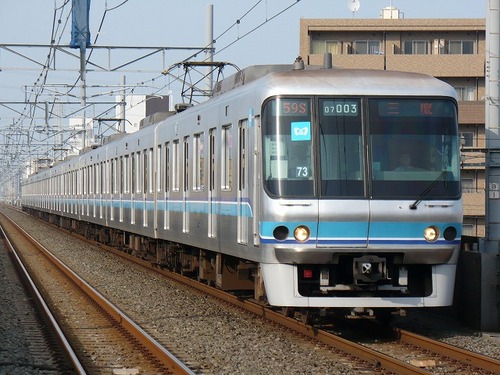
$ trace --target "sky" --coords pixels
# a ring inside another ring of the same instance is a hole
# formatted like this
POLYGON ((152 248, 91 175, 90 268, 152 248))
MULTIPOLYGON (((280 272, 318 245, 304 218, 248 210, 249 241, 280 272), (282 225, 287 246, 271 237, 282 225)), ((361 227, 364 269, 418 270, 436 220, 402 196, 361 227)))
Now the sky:
MULTIPOLYGON (((207 6, 212 3, 214 16, 215 61, 227 61, 241 68, 258 64, 292 64, 299 52, 299 24, 301 18, 340 18, 379 19, 382 8, 392 5, 402 11, 405 18, 485 18, 488 0, 359 0, 360 6, 358 12, 352 13, 348 7, 349 0, 131 0, 95 0, 91 2, 90 17, 91 40, 97 45, 118 46, 147 46, 200 47, 206 44, 206 22, 207 6)), ((67 20, 71 1, 58 13, 53 9, 62 7, 66 0, 0 0, 0 44, 50 44, 54 28, 57 44, 66 45, 70 42, 71 19, 67 20), (55 14, 63 16, 58 24, 55 14)), ((42 72, 41 67, 8 51, 0 49, 0 101, 24 100, 26 90, 22 87, 27 85, 28 91, 42 79, 51 85, 73 84, 78 75, 79 61, 58 53, 57 71, 42 72)), ((127 84, 144 84, 141 93, 154 92, 164 89, 166 78, 157 78, 163 69, 190 56, 194 52, 181 50, 143 60, 132 67, 149 71, 142 74, 87 72, 87 85, 106 84, 115 85, 120 83, 120 76, 126 75, 127 84)), ((103 53, 100 58, 104 65, 109 61, 116 66, 121 61, 128 61, 138 52, 131 51, 119 51, 108 56, 103 53)), ((25 49, 21 50, 34 60, 43 61, 49 49, 25 49)), ((9 122, 15 121, 16 113, 7 114, 4 107, 0 106, 0 128, 9 122)), ((172 90, 181 88, 169 83, 167 89, 172 90)), ((196 62, 204 59, 204 53, 195 57, 196 62)), ((43 95, 48 95, 51 90, 46 90, 43 95)))

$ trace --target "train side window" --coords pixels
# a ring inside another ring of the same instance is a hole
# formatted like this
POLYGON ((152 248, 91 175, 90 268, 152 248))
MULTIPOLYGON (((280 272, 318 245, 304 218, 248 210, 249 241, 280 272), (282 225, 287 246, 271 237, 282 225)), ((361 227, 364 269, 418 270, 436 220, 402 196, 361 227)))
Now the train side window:
POLYGON ((131 193, 134 194, 135 192, 136 170, 135 153, 132 153, 131 155, 130 166, 130 171, 131 193))
POLYGON ((204 133, 194 134, 194 151, 193 149, 194 162, 195 164, 193 170, 194 174, 193 189, 196 191, 203 191, 205 187, 205 174, 204 169, 205 165, 204 150, 204 133))
POLYGON ((106 178, 105 183, 105 188, 106 194, 109 194, 110 192, 110 166, 111 160, 110 162, 109 160, 104 162, 105 170, 106 170, 105 173, 106 178))
POLYGON ((173 157, 172 164, 172 190, 175 191, 179 191, 179 140, 174 140, 173 144, 172 157, 173 157))
POLYGON ((124 174, 123 156, 120 156, 119 161, 119 190, 120 194, 123 194, 123 190, 124 174))
POLYGON ((137 152, 136 155, 136 193, 141 193, 142 189, 142 165, 141 160, 142 162, 141 153, 142 152, 137 152))
POLYGON ((171 191, 170 190, 170 143, 168 142, 166 143, 165 144, 165 169, 164 174, 165 182, 164 180, 165 188, 165 192, 171 191))
POLYGON ((209 190, 214 192, 215 188, 215 183, 216 149, 215 138, 216 128, 211 128, 209 134, 209 186, 209 190))
POLYGON ((232 131, 232 125, 227 125, 222 127, 221 139, 222 143, 221 168, 222 177, 221 182, 221 186, 222 190, 226 191, 230 191, 232 187, 232 131))
POLYGON ((99 193, 98 189, 97 180, 97 168, 98 164, 94 164, 92 167, 92 180, 91 178, 92 184, 92 188, 94 193, 97 194, 99 193))
POLYGON ((82 173, 83 191, 83 195, 86 195, 87 193, 87 167, 85 167, 82 169, 82 173))
POLYGON ((118 162, 118 158, 114 158, 112 161, 112 165, 113 177, 112 181, 113 185, 113 189, 112 190, 113 194, 117 194, 119 189, 118 180, 119 176, 118 169, 119 165, 118 162))
POLYGON ((110 192, 112 195, 115 191, 115 163, 114 159, 112 159, 109 161, 110 169, 110 192))
POLYGON ((245 189, 246 185, 246 126, 247 120, 245 120, 240 123, 238 135, 239 140, 238 141, 239 146, 238 163, 239 168, 238 171, 238 190, 241 191, 245 189))
POLYGON ((146 194, 148 191, 149 180, 148 177, 148 169, 149 171, 148 164, 148 153, 146 149, 144 149, 143 154, 143 171, 142 169, 143 175, 143 192, 146 194))
POLYGON ((126 194, 130 193, 129 192, 129 155, 125 155, 124 158, 123 163, 124 161, 123 168, 123 192, 126 194))
POLYGON ((147 180, 147 188, 149 189, 145 189, 145 192, 149 192, 151 195, 154 191, 153 170, 154 163, 153 156, 153 148, 151 147, 148 151, 147 156, 148 154, 148 163, 149 163, 146 169, 145 168, 145 173, 147 180))
POLYGON ((189 136, 184 137, 184 150, 183 157, 184 169, 183 178, 184 176, 183 183, 184 181, 183 187, 186 192, 189 190, 189 136))
POLYGON ((93 194, 94 178, 94 165, 90 165, 92 166, 89 166, 89 194, 93 194))
POLYGON ((164 177, 163 179, 164 173, 164 167, 163 169, 164 163, 162 149, 162 145, 160 144, 158 145, 157 146, 157 150, 156 167, 153 169, 158 172, 157 173, 156 184, 157 184, 156 188, 157 192, 161 193, 162 192, 164 187, 163 185, 164 177))
POLYGON ((101 168, 100 163, 99 163, 95 165, 95 190, 96 194, 101 194, 102 192, 100 184, 101 176, 101 168))

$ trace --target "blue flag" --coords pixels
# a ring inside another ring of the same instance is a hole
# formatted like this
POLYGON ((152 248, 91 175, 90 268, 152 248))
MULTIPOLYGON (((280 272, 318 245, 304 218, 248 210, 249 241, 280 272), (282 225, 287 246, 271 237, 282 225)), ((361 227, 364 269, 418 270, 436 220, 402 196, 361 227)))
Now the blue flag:
POLYGON ((79 48, 84 44, 86 48, 90 46, 89 14, 90 12, 90 0, 72 0, 72 24, 71 37, 70 48, 79 48))

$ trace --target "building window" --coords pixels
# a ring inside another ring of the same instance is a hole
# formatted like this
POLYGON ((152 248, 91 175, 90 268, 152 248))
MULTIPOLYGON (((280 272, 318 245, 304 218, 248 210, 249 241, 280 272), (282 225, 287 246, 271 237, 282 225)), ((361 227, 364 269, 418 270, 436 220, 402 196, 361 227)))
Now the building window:
POLYGON ((453 88, 456 90, 459 102, 460 101, 474 101, 475 99, 474 94, 476 89, 472 86, 457 86, 453 88))
POLYGON ((424 41, 415 40, 413 41, 404 41, 403 44, 403 53, 406 54, 429 54, 430 49, 429 48, 430 44, 429 41, 423 40, 424 41))
POLYGON ((461 144, 463 147, 474 147, 474 133, 472 132, 461 132, 460 134, 460 138, 461 144))
POLYGON ((449 55, 450 54, 474 54, 474 41, 463 41, 460 40, 456 41, 449 41, 448 46, 449 55))
POLYGON ((469 224, 463 223, 462 226, 462 235, 475 236, 474 225, 475 224, 469 224))
POLYGON ((470 178, 463 178, 461 179, 462 191, 465 193, 471 193, 475 192, 474 183, 474 179, 470 178))
POLYGON ((353 54, 364 54, 377 55, 382 54, 380 47, 380 41, 355 41, 353 45, 353 54))
POLYGON ((330 40, 324 41, 326 40, 312 40, 311 43, 311 53, 314 54, 319 54, 330 53, 334 55, 340 55, 342 52, 342 44, 340 41, 330 40))

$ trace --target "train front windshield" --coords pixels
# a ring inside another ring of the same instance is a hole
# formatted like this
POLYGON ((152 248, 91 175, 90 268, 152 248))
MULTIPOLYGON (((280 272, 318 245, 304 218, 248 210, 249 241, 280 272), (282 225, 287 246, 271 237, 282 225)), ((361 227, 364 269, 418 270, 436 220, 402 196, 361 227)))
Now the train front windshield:
POLYGON ((263 149, 265 186, 270 196, 288 198, 363 198, 370 197, 374 199, 458 199, 460 194, 459 155, 456 105, 452 100, 428 98, 276 98, 265 103, 263 114, 263 149))

